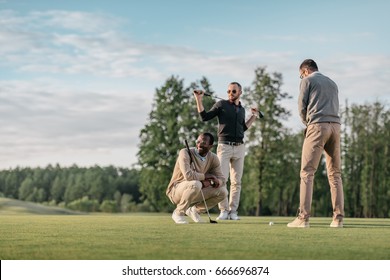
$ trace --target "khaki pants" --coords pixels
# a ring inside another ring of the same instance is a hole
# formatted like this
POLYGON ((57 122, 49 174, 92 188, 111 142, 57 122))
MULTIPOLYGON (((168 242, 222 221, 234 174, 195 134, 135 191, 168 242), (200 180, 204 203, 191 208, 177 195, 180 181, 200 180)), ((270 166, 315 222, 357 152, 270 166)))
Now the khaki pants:
POLYGON ((303 144, 302 153, 300 177, 301 177, 300 186, 300 217, 308 220, 310 216, 312 200, 314 175, 318 167, 322 155, 325 150, 327 174, 330 187, 332 205, 333 209, 333 219, 343 219, 344 215, 344 205, 343 186, 341 177, 340 124, 334 123, 315 123, 308 126, 305 139, 303 144))
MULTIPOLYGON (((219 208, 221 212, 224 211, 235 213, 237 212, 239 206, 241 187, 241 182, 243 171, 244 166, 245 150, 245 145, 233 146, 225 144, 218 144, 217 151, 217 155, 220 161, 221 165, 221 169, 227 183, 230 174, 230 183, 229 200, 227 197, 223 201, 219 203, 219 208)), ((222 186, 227 189, 226 185, 222 186)))
POLYGON ((215 188, 209 187, 202 189, 202 182, 193 180, 195 181, 184 181, 180 183, 173 187, 170 193, 170 197, 172 202, 177 205, 175 212, 179 215, 184 215, 187 209, 193 205, 195 205, 198 213, 205 213, 206 210, 201 192, 202 191, 209 210, 215 206, 227 196, 227 192, 226 188, 215 188))

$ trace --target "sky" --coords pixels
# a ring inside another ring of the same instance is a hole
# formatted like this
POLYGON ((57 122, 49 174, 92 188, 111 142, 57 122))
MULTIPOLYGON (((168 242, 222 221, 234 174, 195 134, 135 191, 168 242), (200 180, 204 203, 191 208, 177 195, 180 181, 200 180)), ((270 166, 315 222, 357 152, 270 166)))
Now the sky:
POLYGON ((251 86, 256 67, 265 67, 269 73, 279 72, 283 75, 283 90, 293 97, 281 104, 292 113, 286 124, 293 132, 303 128, 296 111, 299 81, 298 67, 305 58, 312 58, 317 62, 320 72, 332 78, 339 85, 340 106, 370 103, 378 101, 388 105, 390 98, 389 82, 390 74, 390 1, 334 1, 298 0, 294 1, 230 0, 199 0, 83 1, 0 0, 0 170, 18 167, 44 167, 48 164, 66 166, 103 166, 112 165, 131 168, 137 163, 140 131, 148 121, 156 89, 162 86, 169 77, 174 76, 184 80, 185 86, 206 76, 216 94, 224 98, 229 81, 239 81, 244 87, 251 86))

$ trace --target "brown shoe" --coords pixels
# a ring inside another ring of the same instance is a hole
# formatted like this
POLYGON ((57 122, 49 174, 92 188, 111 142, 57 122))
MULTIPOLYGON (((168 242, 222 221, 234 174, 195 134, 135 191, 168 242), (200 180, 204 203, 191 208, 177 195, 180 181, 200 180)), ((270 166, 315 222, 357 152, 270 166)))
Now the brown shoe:
POLYGON ((304 219, 302 219, 298 217, 295 220, 287 224, 287 227, 294 228, 308 228, 310 227, 309 222, 304 219))

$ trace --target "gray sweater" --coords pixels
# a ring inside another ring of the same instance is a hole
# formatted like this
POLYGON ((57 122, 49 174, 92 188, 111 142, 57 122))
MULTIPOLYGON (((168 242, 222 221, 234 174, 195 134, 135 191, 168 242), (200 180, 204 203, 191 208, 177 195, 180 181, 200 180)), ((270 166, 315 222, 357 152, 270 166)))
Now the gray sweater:
POLYGON ((340 123, 339 110, 338 88, 335 82, 326 76, 317 71, 302 79, 300 85, 300 93, 298 101, 298 108, 301 120, 306 126, 313 123, 328 122, 340 123))

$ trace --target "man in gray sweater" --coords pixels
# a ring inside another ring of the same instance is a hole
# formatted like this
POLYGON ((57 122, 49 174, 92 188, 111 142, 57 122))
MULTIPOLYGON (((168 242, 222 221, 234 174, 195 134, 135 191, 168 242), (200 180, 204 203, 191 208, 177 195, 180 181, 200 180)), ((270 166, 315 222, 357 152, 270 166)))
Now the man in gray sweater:
POLYGON ((300 204, 298 217, 286 226, 291 227, 297 227, 302 228, 309 227, 309 220, 311 209, 313 190, 314 175, 318 167, 323 152, 325 152, 327 173, 330 188, 333 211, 333 220, 329 227, 343 227, 344 207, 343 185, 341 177, 340 126, 338 88, 334 81, 319 72, 316 62, 311 59, 307 59, 302 62, 299 69, 301 81, 300 86, 300 94, 298 100, 298 107, 301 120, 306 127, 305 132, 305 137, 302 149, 301 167, 300 176, 300 204))

